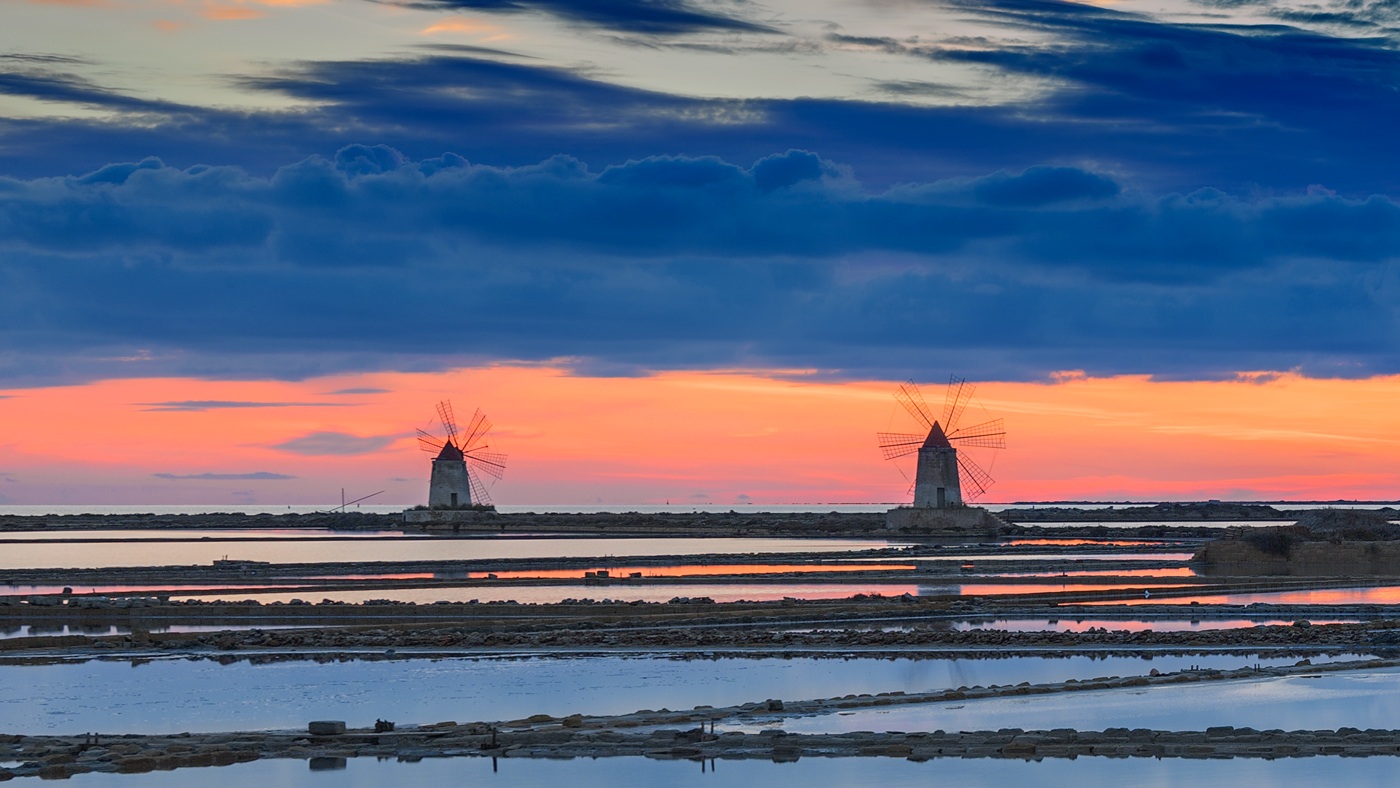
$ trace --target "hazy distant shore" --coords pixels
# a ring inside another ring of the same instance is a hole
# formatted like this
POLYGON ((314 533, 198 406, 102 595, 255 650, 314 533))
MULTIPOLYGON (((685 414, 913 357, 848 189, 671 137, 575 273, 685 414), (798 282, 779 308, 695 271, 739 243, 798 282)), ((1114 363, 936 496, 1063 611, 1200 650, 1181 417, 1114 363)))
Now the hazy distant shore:
MULTIPOLYGON (((446 526, 428 527, 435 534, 557 534, 615 536, 751 536, 755 535, 852 536, 886 533, 884 511, 766 512, 747 508, 721 512, 606 512, 584 513, 523 512, 488 513, 446 526)), ((0 534, 10 531, 161 529, 275 529, 304 528, 349 531, 419 531, 424 527, 405 523, 401 512, 353 512, 282 513, 212 513, 190 514, 106 513, 47 515, 0 515, 0 534)), ((1041 526, 1036 532, 1072 535, 1079 532, 1071 523, 1179 523, 1292 522, 1302 512, 1263 504, 1208 502, 1102 507, 1053 505, 1001 509, 996 514, 1010 526, 1009 535, 1024 533, 1025 526, 1041 526)), ((1372 509, 1385 517, 1400 518, 1400 511, 1386 506, 1372 509)))

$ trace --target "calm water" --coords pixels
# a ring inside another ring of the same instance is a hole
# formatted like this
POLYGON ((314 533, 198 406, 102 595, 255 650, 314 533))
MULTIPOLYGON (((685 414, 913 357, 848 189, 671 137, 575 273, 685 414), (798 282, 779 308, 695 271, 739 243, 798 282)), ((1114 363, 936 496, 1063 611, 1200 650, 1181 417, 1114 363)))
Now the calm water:
POLYGON ((305 542, 225 542, 80 544, 7 544, 0 551, 0 569, 37 568, 94 568, 179 565, 206 565, 222 558, 286 563, 378 561, 479 560, 529 558, 592 557, 602 558, 664 555, 822 553, 885 548, 898 545, 884 540, 733 538, 544 539, 486 537, 462 539, 320 540, 305 542))
MULTIPOLYGON (((691 583, 631 585, 583 585, 463 587, 337 591, 315 591, 255 594, 237 591, 204 595, 171 594, 171 600, 193 599, 235 601, 255 599, 265 604, 296 599, 313 603, 325 600, 355 603, 379 599, 428 604, 439 601, 460 602, 493 602, 512 601, 528 604, 553 603, 568 599, 664 602, 676 597, 709 598, 716 602, 781 600, 785 598, 806 599, 844 599, 858 594, 896 596, 1020 595, 1068 591, 1137 589, 1131 585, 999 584, 970 584, 939 586, 891 583, 807 583, 796 581, 779 583, 691 583)), ((1177 586, 1155 585, 1153 589, 1172 588, 1177 586)))
MULTIPOLYGON (((83 635, 88 636, 124 635, 132 633, 129 626, 110 625, 61 625, 57 626, 47 625, 0 626, 0 639, 39 636, 83 635)), ((187 624, 143 627, 143 631, 154 633, 177 632, 205 632, 231 630, 244 630, 256 628, 268 630, 275 629, 289 629, 308 628, 295 625, 231 625, 217 624, 209 625, 187 624)))
POLYGON ((1108 552, 1104 553, 1030 553, 1022 552, 993 555, 943 555, 939 554, 901 558, 903 560, 928 562, 933 561, 959 561, 971 564, 990 562, 1023 561, 1100 561, 1104 560, 1123 561, 1171 561, 1184 562, 1190 560, 1194 554, 1189 552, 1129 553, 1108 552))
MULTIPOLYGON (((500 513, 575 513, 592 514, 615 513, 679 514, 699 512, 710 513, 738 512, 744 514, 769 513, 883 512, 899 504, 894 503, 828 504, 765 504, 761 505, 711 504, 614 504, 603 505, 495 504, 500 513)), ((304 514, 323 513, 338 507, 338 503, 329 502, 318 505, 258 505, 228 504, 184 505, 22 505, 14 504, 0 505, 0 515, 31 516, 58 515, 129 515, 146 514, 169 515, 236 514, 304 514)), ((418 502, 403 504, 361 504, 350 507, 347 511, 380 514, 398 514, 418 502)), ((994 510, 1006 507, 990 506, 994 510)))
POLYGON ((1327 756, 1301 759, 1261 760, 1112 759, 1093 757, 1031 761, 988 759, 935 759, 921 764, 894 758, 803 758, 793 764, 754 760, 724 760, 703 764, 687 761, 660 761, 639 757, 561 760, 524 760, 476 758, 428 759, 413 764, 363 758, 349 759, 344 770, 311 772, 304 760, 269 760, 218 768, 187 769, 138 775, 83 773, 66 782, 80 788, 143 786, 158 788, 380 788, 384 786, 489 786, 493 788, 533 788, 562 785, 616 788, 644 786, 727 788, 734 786, 767 786, 773 788, 864 788, 875 785, 884 788, 1001 788, 1005 786, 1036 786, 1040 788, 1103 788, 1185 786, 1196 788, 1311 788, 1328 785, 1374 788, 1393 786, 1398 762, 1394 757, 1348 758, 1327 756))
POLYGON ((1161 604, 1165 605, 1216 604, 1246 605, 1258 603, 1316 605, 1375 604, 1400 604, 1400 586, 1382 586, 1369 588, 1308 590, 1260 593, 1222 594, 1153 599, 1144 599, 1116 602, 1088 602, 1076 603, 1085 605, 1120 604, 1128 605, 1161 604))
POLYGON ((229 540, 234 539, 264 540, 269 539, 351 539, 434 538, 423 534, 409 534, 393 531, 356 532, 319 529, 202 529, 167 528, 160 529, 62 530, 34 531, 0 531, 0 543, 16 541, 73 541, 112 540, 171 540, 194 541, 205 539, 229 540))
POLYGON ((1147 728, 1162 730, 1196 730, 1225 725, 1263 729, 1400 728, 1400 669, 1388 669, 1182 685, 1132 688, 1038 696, 987 699, 862 710, 783 719, 764 725, 731 723, 733 729, 758 730, 769 726, 802 733, 873 730, 928 730, 967 731, 1018 727, 1027 729, 1072 728, 1094 730, 1110 727, 1147 728))
MULTIPOLYGON (((1245 629, 1260 626, 1291 625, 1294 619, 1272 619, 1257 620, 1247 619, 1191 620, 1105 620, 1084 619, 1051 621, 1040 619, 1001 619, 992 621, 980 622, 961 621, 954 624, 954 628, 961 631, 980 629, 1014 631, 1057 631, 1082 632, 1091 628, 1100 628, 1112 631, 1124 630, 1133 631, 1199 631, 1223 629, 1245 629)), ((1340 619, 1314 620, 1310 622, 1316 625, 1340 623, 1355 623, 1355 619, 1349 620, 1340 619)))
POLYGON ((534 714, 621 714, 643 709, 686 709, 702 704, 721 706, 773 698, 799 699, 894 691, 912 692, 962 686, 1043 682, 1145 674, 1154 667, 1165 672, 1196 665, 1230 668, 1256 663, 1291 664, 1296 658, 1268 661, 1245 655, 1196 656, 951 659, 680 659, 655 656, 406 659, 334 662, 290 661, 259 665, 170 658, 137 665, 119 661, 92 661, 70 664, 4 666, 0 695, 0 732, 42 733, 211 731, 295 728, 313 719, 343 719, 353 726, 369 725, 378 717, 408 723, 515 720, 534 714))

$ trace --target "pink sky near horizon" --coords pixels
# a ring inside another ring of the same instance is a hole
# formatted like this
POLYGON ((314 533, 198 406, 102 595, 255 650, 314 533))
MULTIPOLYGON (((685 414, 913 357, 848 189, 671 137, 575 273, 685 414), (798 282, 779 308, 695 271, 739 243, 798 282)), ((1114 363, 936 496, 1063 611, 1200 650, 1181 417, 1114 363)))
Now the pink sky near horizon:
MULTIPOLYGON (((495 503, 516 505, 675 504, 809 504, 907 501, 909 484, 894 463, 882 460, 874 442, 876 431, 917 432, 918 427, 893 400, 894 381, 827 382, 799 372, 673 372, 638 378, 594 378, 543 366, 497 366, 436 373, 379 373, 336 376, 296 382, 126 378, 65 387, 11 390, 0 402, 0 504, 324 504, 384 489, 373 503, 412 505, 425 500, 429 459, 413 440, 414 427, 431 427, 435 402, 451 397, 461 422, 479 405, 494 422, 492 444, 510 457, 505 478, 491 488, 495 503), (307 456, 277 446, 313 433, 342 433, 388 444, 363 453, 307 456), (152 403, 203 401, 294 403, 280 406, 160 411, 152 403), (210 480, 155 477, 260 473, 296 478, 210 480), (383 393, 332 394, 343 389, 383 389, 383 393)), ((1400 416, 1390 404, 1400 399, 1400 376, 1353 380, 1308 379, 1293 375, 1246 375, 1228 382, 1170 382, 1135 375, 1095 379, 1068 373, 1046 383, 981 382, 964 424, 1001 416, 1007 422, 1008 450, 972 452, 998 481, 985 500, 1394 499, 1400 478, 1400 416)), ((923 394, 940 411, 943 385, 928 384, 923 394)))

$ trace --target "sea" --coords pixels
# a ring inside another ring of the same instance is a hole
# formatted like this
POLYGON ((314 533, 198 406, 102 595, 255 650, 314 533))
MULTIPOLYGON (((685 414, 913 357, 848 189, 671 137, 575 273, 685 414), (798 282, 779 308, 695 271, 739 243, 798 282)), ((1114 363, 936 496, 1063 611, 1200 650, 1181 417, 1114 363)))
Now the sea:
MULTIPOLYGON (((829 513, 862 513, 883 512, 893 507, 908 504, 903 502, 839 503, 776 503, 712 504, 708 503, 620 504, 496 504, 497 512, 510 514, 531 513, 569 514, 632 513, 647 514, 670 513, 829 513)), ((189 505, 140 504, 124 505, 65 504, 0 504, 0 516, 114 515, 289 514, 310 514, 337 511, 341 507, 331 504, 235 504, 221 503, 189 505)), ((1400 505, 1397 501, 1252 501, 1231 503, 1265 504, 1280 510, 1292 511, 1322 508, 1375 509, 1400 505)), ((993 512, 1016 508, 1070 507, 1084 509, 1156 505, 1154 501, 1076 502, 1020 502, 980 504, 993 512)), ((405 504, 356 504, 346 507, 345 511, 379 514, 397 514, 411 507, 405 504)))

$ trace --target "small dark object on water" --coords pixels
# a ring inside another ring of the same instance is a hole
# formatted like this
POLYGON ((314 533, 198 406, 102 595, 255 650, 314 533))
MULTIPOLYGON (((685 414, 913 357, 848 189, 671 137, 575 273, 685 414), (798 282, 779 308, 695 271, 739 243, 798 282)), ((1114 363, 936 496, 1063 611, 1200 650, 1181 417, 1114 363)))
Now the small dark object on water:
POLYGON ((381 719, 377 719, 374 726, 375 733, 390 732, 395 730, 395 724, 394 722, 381 719))

